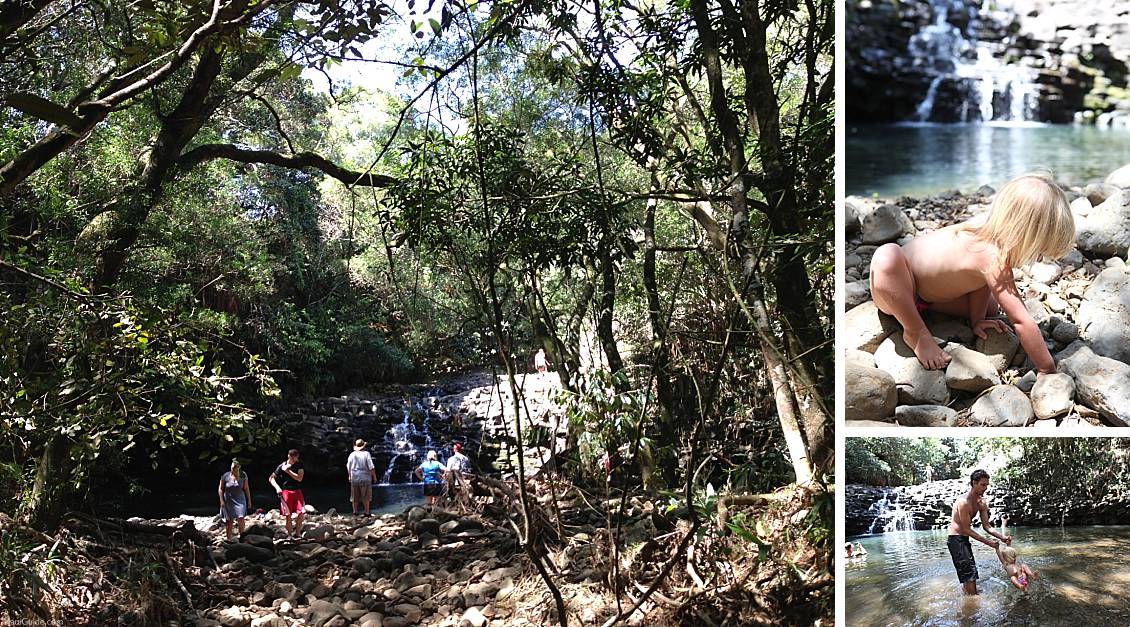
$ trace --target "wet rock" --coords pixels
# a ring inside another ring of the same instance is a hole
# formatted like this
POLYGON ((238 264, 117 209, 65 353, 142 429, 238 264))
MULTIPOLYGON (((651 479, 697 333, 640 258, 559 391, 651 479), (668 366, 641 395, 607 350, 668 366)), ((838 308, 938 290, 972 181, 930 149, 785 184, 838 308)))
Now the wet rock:
POLYGON ((1068 375, 1060 373, 1039 375, 1031 391, 1031 401, 1035 415, 1040 419, 1046 419, 1055 418, 1068 412, 1073 406, 1075 387, 1074 380, 1068 375))
POLYGON ((979 392, 993 386, 999 385, 1001 381, 996 368, 991 359, 985 355, 963 346, 952 344, 946 345, 946 351, 953 357, 945 372, 946 385, 954 389, 972 392, 979 392))
POLYGON ((1121 190, 1106 199, 1103 203, 1092 208, 1086 216, 1076 216, 1076 247, 1086 253, 1108 256, 1118 254, 1124 254, 1130 245, 1130 206, 1126 205, 1130 199, 1125 192, 1121 190))
POLYGON ((1012 331, 1002 332, 992 329, 985 329, 986 338, 976 338, 976 350, 987 356, 998 372, 1004 370, 1012 361, 1020 344, 1017 336, 1012 331))
POLYGON ((1107 268, 1100 273, 1085 294, 1077 316, 1081 334, 1096 354, 1130 363, 1130 268, 1107 268))
POLYGON ((849 361, 845 366, 845 419, 850 420, 883 420, 893 415, 897 400, 897 387, 891 375, 877 368, 868 368, 857 363, 849 361))
POLYGON ((1008 385, 996 385, 978 398, 973 405, 970 412, 970 419, 974 424, 989 426, 1025 426, 1034 416, 1032 405, 1027 396, 1020 390, 1014 386, 1008 385))
POLYGON ((895 421, 902 425, 909 426, 940 427, 955 426, 957 412, 949 407, 937 405, 904 405, 896 408, 895 421))
POLYGON ((873 353, 883 340, 900 328, 894 317, 880 312, 873 301, 869 301, 847 311, 844 317, 844 324, 845 330, 842 337, 846 338, 846 347, 873 353))
POLYGON ((862 239, 865 244, 881 244, 895 241, 901 236, 912 231, 913 227, 910 220, 902 210, 896 205, 887 204, 878 207, 862 219, 862 239))
POLYGON ((880 369, 891 375, 897 387, 898 403, 916 405, 921 404, 932 405, 945 404, 948 399, 948 391, 944 372, 940 370, 927 370, 920 363, 914 353, 905 343, 900 334, 896 333, 884 340, 874 353, 875 364, 880 369))
POLYGON ((1074 380, 1078 402, 1097 411, 1108 423, 1117 426, 1130 426, 1130 365, 1110 358, 1095 354, 1083 341, 1076 341, 1057 356, 1058 371, 1070 375, 1074 380))

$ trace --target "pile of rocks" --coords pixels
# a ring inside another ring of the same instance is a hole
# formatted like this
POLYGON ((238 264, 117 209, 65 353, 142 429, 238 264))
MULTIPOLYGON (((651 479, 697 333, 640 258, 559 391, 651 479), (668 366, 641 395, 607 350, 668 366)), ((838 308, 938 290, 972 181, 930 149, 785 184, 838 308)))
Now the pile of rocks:
POLYGON ((1031 426, 1044 428, 1083 427, 1090 425, 1130 426, 1130 270, 1125 261, 1130 238, 1130 165, 1111 174, 1104 182, 1067 189, 1076 225, 1076 247, 1060 260, 1034 263, 1013 273, 1028 312, 1038 324, 1059 371, 1055 374, 1037 375, 1014 334, 989 331, 985 339, 977 338, 966 322, 928 311, 924 317, 927 327, 953 359, 945 370, 925 370, 902 339, 901 329, 893 317, 881 313, 870 298, 868 276, 871 256, 878 246, 888 242, 905 243, 918 234, 967 220, 985 219, 994 191, 986 185, 972 195, 951 192, 927 199, 902 198, 892 203, 849 196, 845 203, 847 229, 845 295, 847 313, 845 317, 846 413, 849 426, 969 426, 1031 426))

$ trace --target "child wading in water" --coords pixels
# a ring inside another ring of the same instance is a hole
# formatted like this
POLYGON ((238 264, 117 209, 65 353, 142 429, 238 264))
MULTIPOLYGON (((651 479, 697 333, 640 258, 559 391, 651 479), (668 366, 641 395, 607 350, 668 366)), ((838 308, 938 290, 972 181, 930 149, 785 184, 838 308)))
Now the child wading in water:
POLYGON ((1076 229, 1065 193, 1045 174, 1028 174, 1013 179, 998 192, 984 226, 954 225, 915 237, 907 245, 886 244, 876 249, 871 262, 871 291, 878 309, 896 318, 903 328, 903 339, 926 369, 942 369, 952 358, 937 345, 921 315, 927 309, 967 318, 976 336, 986 338, 985 329, 1007 332, 1004 322, 987 318, 1003 310, 1013 326, 1023 348, 1040 373, 1054 373, 1055 364, 1039 330, 1025 306, 1015 284, 1012 269, 1035 261, 1042 255, 1057 259, 1071 250, 1076 229))
MULTIPOLYGON (((1009 545, 998 545, 997 549, 997 555, 1000 560, 1005 571, 1008 574, 1013 585, 1022 590, 1026 591, 1030 581, 1036 579, 1036 573, 1025 564, 1017 562, 1018 555, 1017 551, 1009 545)), ((1007 518, 1002 519, 1002 533, 1005 533, 1007 528, 1007 518)))

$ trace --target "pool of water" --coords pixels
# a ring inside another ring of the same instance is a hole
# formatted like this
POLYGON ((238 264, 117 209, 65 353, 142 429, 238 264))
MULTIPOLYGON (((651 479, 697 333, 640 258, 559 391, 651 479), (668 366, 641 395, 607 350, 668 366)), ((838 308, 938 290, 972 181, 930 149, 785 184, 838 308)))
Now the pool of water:
MULTIPOLYGON (((216 516, 220 510, 214 485, 211 489, 179 489, 174 485, 169 490, 158 493, 152 493, 136 498, 124 509, 127 516, 139 516, 149 518, 165 518, 186 514, 196 516, 216 516)), ((398 513, 412 505, 425 503, 421 483, 374 485, 371 512, 375 514, 398 513)), ((349 487, 344 481, 341 485, 323 485, 313 484, 302 488, 306 503, 323 513, 334 507, 339 514, 352 512, 349 487)), ((252 483, 252 507, 266 510, 279 507, 279 498, 271 488, 264 490, 255 489, 252 483)))
POLYGON ((979 575, 977 597, 963 594, 946 547, 945 530, 895 533, 851 538, 862 543, 869 553, 867 559, 846 565, 845 582, 847 623, 853 627, 904 626, 997 626, 1060 625, 1076 627, 1087 625, 1130 625, 1130 603, 1125 595, 1130 583, 1130 526, 1035 529, 1010 527, 1021 562, 1028 564, 1039 575, 1026 592, 1012 587, 992 549, 976 541, 972 542, 979 575))
POLYGON ((1099 128, 1088 126, 1017 123, 848 125, 846 132, 845 182, 847 194, 892 198, 903 195, 924 196, 952 189, 971 192, 983 184, 999 187, 1013 177, 1037 169, 1049 169, 1059 178, 1075 183, 1084 183, 1101 178, 1130 161, 1130 129, 1099 128))

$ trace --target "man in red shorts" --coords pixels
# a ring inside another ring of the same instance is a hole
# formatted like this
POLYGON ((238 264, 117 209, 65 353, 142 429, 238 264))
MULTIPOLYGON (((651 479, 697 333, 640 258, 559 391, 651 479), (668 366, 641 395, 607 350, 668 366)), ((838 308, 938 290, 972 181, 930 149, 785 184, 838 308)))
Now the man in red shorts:
POLYGON ((291 449, 288 453, 288 459, 277 467, 270 477, 269 482, 276 490, 280 498, 280 511, 284 518, 286 528, 289 537, 296 537, 300 535, 304 516, 304 498, 301 489, 301 483, 304 477, 304 468, 302 463, 299 459, 299 452, 295 449, 291 449), (297 515, 292 531, 291 514, 297 515))

